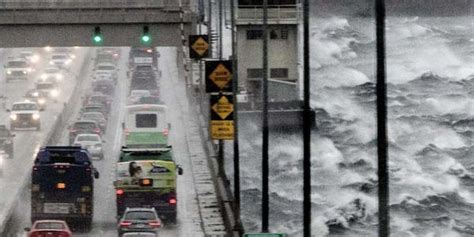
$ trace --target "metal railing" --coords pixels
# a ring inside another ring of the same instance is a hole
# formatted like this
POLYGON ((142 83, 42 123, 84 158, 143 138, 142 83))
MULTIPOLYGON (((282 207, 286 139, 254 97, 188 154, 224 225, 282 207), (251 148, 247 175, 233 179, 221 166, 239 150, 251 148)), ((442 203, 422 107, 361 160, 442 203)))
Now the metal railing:
MULTIPOLYGON (((0 0, 0 10, 4 9, 7 10, 36 9, 88 9, 92 8, 95 9, 99 8, 104 9, 108 8, 113 9, 120 8, 118 9, 129 8, 179 8, 179 0, 0 0)), ((182 3, 185 8, 189 8, 191 4, 192 0, 181 0, 182 3)))
MULTIPOLYGON (((299 5, 273 5, 269 6, 267 15, 269 20, 294 20, 298 19, 299 15, 299 9, 300 9, 299 5)), ((263 19, 263 10, 261 5, 247 5, 243 6, 241 5, 238 9, 238 14, 236 18, 246 20, 259 20, 263 19)))

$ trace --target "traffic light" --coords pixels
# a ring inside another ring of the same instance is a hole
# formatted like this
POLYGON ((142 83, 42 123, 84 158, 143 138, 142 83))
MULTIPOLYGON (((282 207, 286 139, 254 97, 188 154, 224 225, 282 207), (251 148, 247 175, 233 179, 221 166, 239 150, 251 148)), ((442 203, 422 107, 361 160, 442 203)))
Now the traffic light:
POLYGON ((102 45, 103 43, 103 35, 102 35, 100 27, 96 26, 98 27, 95 27, 94 32, 92 39, 94 45, 102 45))
POLYGON ((147 45, 151 43, 152 39, 149 33, 149 28, 148 26, 144 26, 143 28, 143 32, 140 39, 142 43, 143 44, 147 45))

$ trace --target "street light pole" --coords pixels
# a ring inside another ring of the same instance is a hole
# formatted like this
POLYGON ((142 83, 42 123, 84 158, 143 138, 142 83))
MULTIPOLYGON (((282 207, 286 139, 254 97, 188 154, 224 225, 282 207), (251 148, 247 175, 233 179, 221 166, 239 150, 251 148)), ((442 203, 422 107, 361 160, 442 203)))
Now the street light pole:
POLYGON ((304 230, 303 237, 311 237, 311 120, 310 97, 310 65, 309 28, 309 0, 304 0, 303 7, 303 54, 304 65, 303 66, 303 100, 303 151, 303 198, 304 196, 303 205, 303 226, 304 230))
POLYGON ((233 110, 234 128, 234 139, 233 143, 234 163, 234 204, 235 224, 234 229, 239 231, 240 235, 242 229, 240 221, 240 162, 239 143, 239 139, 238 108, 238 101, 237 97, 239 85, 238 80, 238 70, 237 47, 236 33, 235 14, 235 0, 230 0, 231 16, 231 29, 232 33, 231 37, 232 41, 232 54, 233 76, 232 80, 233 84, 234 112, 233 110))
POLYGON ((376 6, 376 32, 377 66, 377 82, 376 86, 377 102, 377 131, 378 175, 378 194, 379 204, 378 208, 379 230, 379 236, 389 236, 390 231, 389 208, 389 187, 388 164, 388 154, 387 131, 387 109, 386 102, 387 100, 386 85, 385 39, 385 0, 376 0, 375 4, 376 6))
POLYGON ((267 38, 268 32, 267 18, 268 16, 268 0, 263 0, 263 28, 262 32, 263 38, 263 86, 262 96, 263 100, 262 139, 262 202, 262 232, 268 232, 269 220, 269 167, 268 142, 269 138, 268 119, 268 36, 267 38))

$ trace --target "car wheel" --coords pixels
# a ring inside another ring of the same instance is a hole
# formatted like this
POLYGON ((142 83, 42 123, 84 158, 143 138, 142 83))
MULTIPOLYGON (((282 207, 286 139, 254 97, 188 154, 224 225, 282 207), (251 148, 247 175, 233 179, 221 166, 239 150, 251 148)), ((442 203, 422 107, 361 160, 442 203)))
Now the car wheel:
POLYGON ((10 149, 7 153, 9 158, 11 159, 14 158, 14 154, 13 149, 10 149))

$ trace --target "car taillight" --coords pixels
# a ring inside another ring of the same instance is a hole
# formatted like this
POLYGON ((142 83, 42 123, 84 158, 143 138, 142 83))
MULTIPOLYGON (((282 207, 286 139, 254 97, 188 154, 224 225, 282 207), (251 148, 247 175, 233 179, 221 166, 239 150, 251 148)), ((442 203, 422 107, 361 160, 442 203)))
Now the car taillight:
POLYGON ((156 228, 157 228, 161 227, 161 223, 158 221, 153 221, 148 223, 151 227, 156 228))
POLYGON ((127 226, 130 226, 132 223, 128 221, 124 221, 120 222, 120 224, 121 227, 127 226))
POLYGON ((59 233, 55 236, 60 237, 69 237, 69 234, 66 232, 57 232, 59 233))
POLYGON ((117 189, 116 192, 117 195, 121 195, 125 193, 124 192, 122 189, 117 189))
POLYGON ((176 205, 177 201, 176 198, 170 198, 169 200, 169 204, 172 205, 176 205))
POLYGON ((101 132, 99 128, 95 128, 97 129, 94 129, 94 132, 98 134, 100 134, 100 132, 101 132))
POLYGON ((75 133, 77 130, 73 128, 72 129, 71 127, 70 132, 75 133))
POLYGON ((169 132, 169 130, 170 129, 166 128, 163 130, 163 134, 166 136, 168 136, 169 132))

